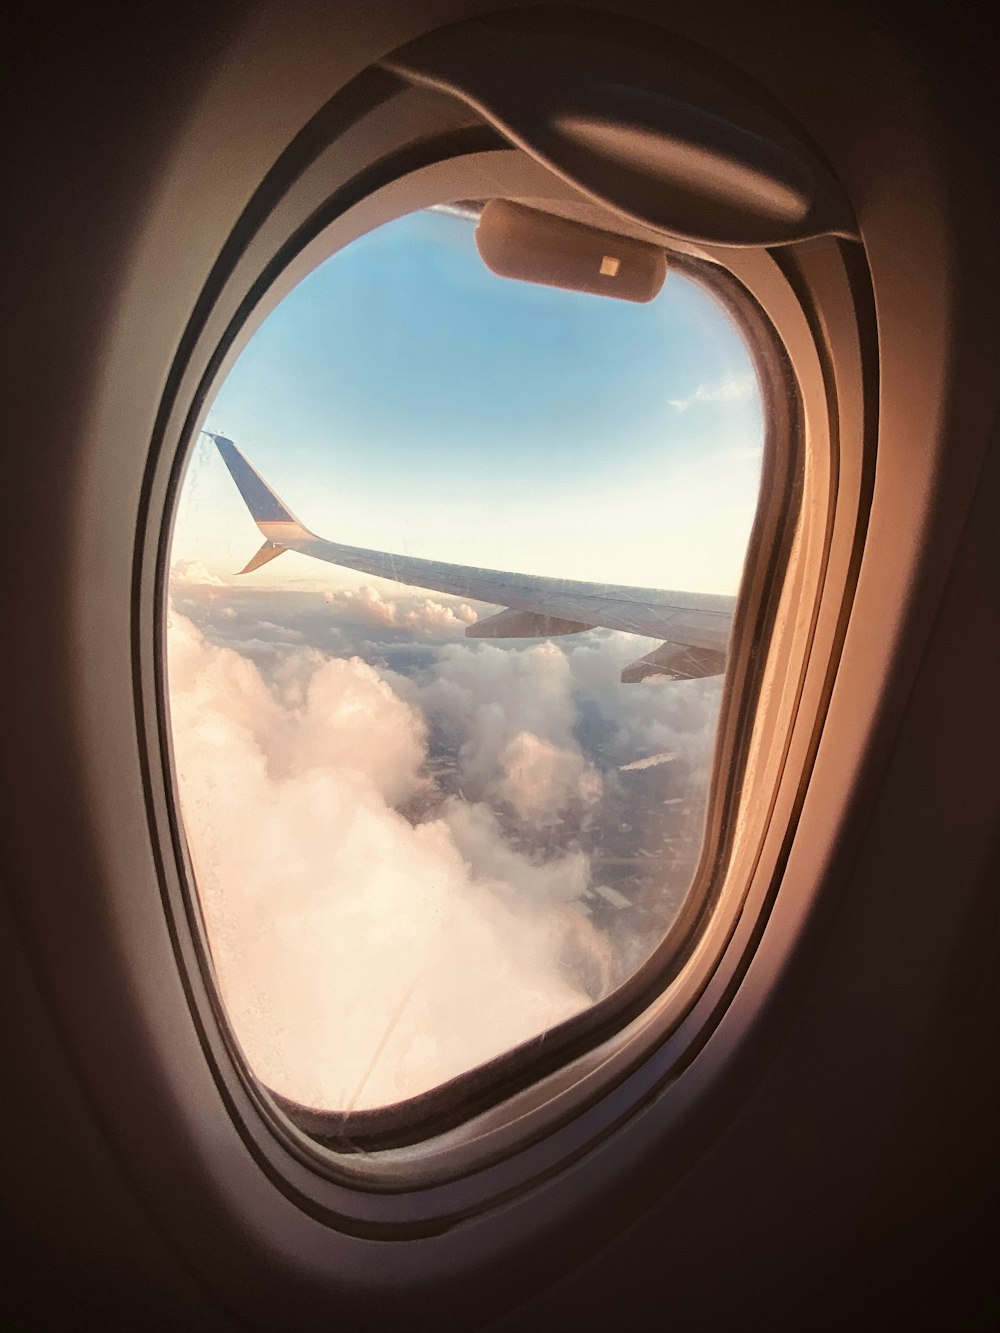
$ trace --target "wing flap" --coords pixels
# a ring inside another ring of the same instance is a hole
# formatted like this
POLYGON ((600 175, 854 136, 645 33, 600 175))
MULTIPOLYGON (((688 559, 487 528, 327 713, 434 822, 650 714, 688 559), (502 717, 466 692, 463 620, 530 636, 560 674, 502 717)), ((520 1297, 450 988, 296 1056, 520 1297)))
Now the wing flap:
POLYGON ((620 672, 621 683, 637 683, 653 675, 660 675, 675 680, 702 678, 722 674, 725 670, 727 653, 715 649, 699 647, 667 641, 646 655, 632 662, 620 672))
POLYGON ((577 633, 595 627, 588 623, 535 612, 509 608, 468 626, 465 631, 466 636, 472 638, 494 638, 547 637, 577 633))

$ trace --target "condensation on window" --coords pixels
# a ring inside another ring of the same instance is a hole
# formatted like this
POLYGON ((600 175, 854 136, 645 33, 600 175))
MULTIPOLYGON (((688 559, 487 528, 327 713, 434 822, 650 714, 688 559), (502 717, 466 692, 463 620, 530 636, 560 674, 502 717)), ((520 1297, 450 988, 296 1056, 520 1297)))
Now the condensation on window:
POLYGON ((760 389, 741 334, 708 289, 672 270, 656 300, 639 305, 497 278, 479 261, 470 218, 424 211, 379 228, 328 260, 290 293, 254 335, 213 402, 205 429, 228 438, 308 529, 341 547, 399 556, 402 576, 410 558, 479 573, 535 576, 530 595, 553 600, 549 613, 487 625, 507 608, 494 583, 403 582, 291 550, 239 576, 262 539, 212 437, 200 435, 184 477, 172 537, 167 626, 169 709, 179 804, 218 989, 250 1067, 265 1086, 303 1105, 342 1113, 386 1106, 439 1085, 575 1016, 620 987, 661 942, 689 888, 700 850, 723 677, 726 613, 737 591, 758 495, 763 429, 760 389), (667 592, 721 608, 722 649, 682 647, 698 617, 669 621, 667 592), (647 610, 625 629, 622 606, 643 604, 647 610))

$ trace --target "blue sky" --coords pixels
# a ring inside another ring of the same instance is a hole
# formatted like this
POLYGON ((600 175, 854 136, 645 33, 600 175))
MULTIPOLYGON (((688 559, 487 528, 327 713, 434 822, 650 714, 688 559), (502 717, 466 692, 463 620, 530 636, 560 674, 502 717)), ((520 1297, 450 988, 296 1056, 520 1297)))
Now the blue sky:
MULTIPOLYGON (((379 228, 324 263, 294 289, 259 328, 213 401, 205 426, 231 436, 304 523, 323 536, 359 545, 488 567, 659 587, 735 592, 757 494, 762 430, 760 398, 748 355, 735 326, 707 292, 672 272, 659 298, 645 306, 499 279, 485 268, 475 250, 473 222, 424 211, 379 228)), ((260 541, 212 445, 203 440, 193 452, 178 512, 173 559, 225 579, 242 565, 260 541)), ((288 554, 251 577, 268 586, 352 585, 358 576, 288 554)))

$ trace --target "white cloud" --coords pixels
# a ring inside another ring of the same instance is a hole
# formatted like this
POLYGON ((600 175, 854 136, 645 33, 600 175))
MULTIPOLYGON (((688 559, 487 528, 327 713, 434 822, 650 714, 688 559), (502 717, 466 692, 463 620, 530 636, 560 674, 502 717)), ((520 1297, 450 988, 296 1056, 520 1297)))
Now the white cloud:
POLYGON ((654 642, 615 632, 580 645, 567 654, 573 692, 597 702, 603 714, 615 721, 614 754, 622 757, 617 762, 625 764, 652 754, 672 752, 705 765, 710 761, 722 684, 721 676, 677 682, 658 676, 623 688, 618 678, 622 665, 656 646, 654 642))
POLYGON ((451 630, 463 629, 477 620, 477 612, 467 604, 430 598, 406 597, 387 599, 374 586, 364 585, 357 590, 327 590, 323 595, 325 604, 337 611, 347 612, 360 623, 408 630, 419 635, 432 635, 451 630))
POLYGON ((223 579, 212 573, 202 561, 193 559, 181 559, 172 563, 170 567, 170 582, 172 586, 189 586, 194 585, 219 587, 226 586, 223 579))
POLYGON ((521 820, 540 825, 550 821, 567 809, 593 806, 600 800, 602 789, 601 776, 576 748, 560 747, 527 731, 521 731, 506 744, 499 756, 501 775, 493 788, 500 799, 510 805, 521 820))
POLYGON ((382 1105, 417 1093, 489 1059, 577 1013, 621 981, 656 942, 656 929, 622 910, 610 923, 593 893, 608 882, 586 850, 609 836, 656 848, 667 804, 706 782, 721 684, 718 680, 620 685, 620 668, 653 644, 607 630, 523 647, 457 639, 408 646, 393 623, 380 635, 378 617, 399 618, 432 600, 368 598, 369 619, 311 593, 262 594, 210 588, 183 593, 183 601, 220 648, 176 612, 168 624, 171 706, 182 809, 222 993, 251 1065, 266 1084, 300 1102, 336 1109, 382 1105), (243 639, 266 619, 279 639, 243 639), (649 782, 658 783, 653 805, 632 804, 649 782), (324 651, 336 629, 340 657, 324 651))
MULTIPOLYGON (((424 787, 427 729, 423 714, 360 659, 324 659, 311 650, 296 652, 272 689, 254 666, 234 651, 208 643, 189 621, 174 613, 169 620, 169 679, 175 755, 182 811, 219 983, 233 1026, 254 1070, 266 1085, 307 1104, 338 1109, 386 1104, 431 1087, 578 1013, 611 983, 609 944, 573 905, 590 882, 587 858, 579 851, 541 862, 508 844, 496 816, 483 805, 451 799, 427 822, 413 825, 394 806, 424 787)), ((550 802, 566 790, 565 754, 549 739, 550 769, 530 777, 550 802)), ((518 785, 508 729, 490 742, 503 779, 518 785)), ((468 717, 480 721, 474 702, 462 701, 468 717)), ((515 691, 508 689, 503 702, 515 714, 515 691)))
POLYGON ((744 375, 727 374, 723 379, 712 384, 705 383, 698 385, 692 393, 681 399, 669 400, 670 406, 679 412, 687 411, 691 406, 697 404, 733 402, 748 398, 756 391, 756 378, 751 372, 744 375))
POLYGON ((427 715, 445 727, 459 757, 466 794, 481 798, 503 772, 502 753, 511 740, 523 731, 566 751, 578 748, 572 736, 576 713, 572 695, 572 679, 567 655, 550 641, 519 650, 486 645, 448 644, 440 651, 433 681, 419 690, 416 696, 427 715))

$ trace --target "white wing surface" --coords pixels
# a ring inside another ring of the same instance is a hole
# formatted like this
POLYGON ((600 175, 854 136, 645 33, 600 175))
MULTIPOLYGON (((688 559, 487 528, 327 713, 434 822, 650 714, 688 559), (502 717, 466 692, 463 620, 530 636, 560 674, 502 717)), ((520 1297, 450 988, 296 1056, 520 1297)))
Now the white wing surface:
POLYGON ((654 674, 680 679, 720 674, 724 668, 735 602, 732 597, 593 583, 476 568, 360 548, 324 540, 302 525, 228 438, 213 433, 212 437, 266 542, 241 573, 251 572, 288 549, 383 579, 504 607, 499 613, 466 628, 466 635, 475 638, 547 637, 602 627, 665 640, 660 647, 623 669, 622 681, 633 682, 654 674))

